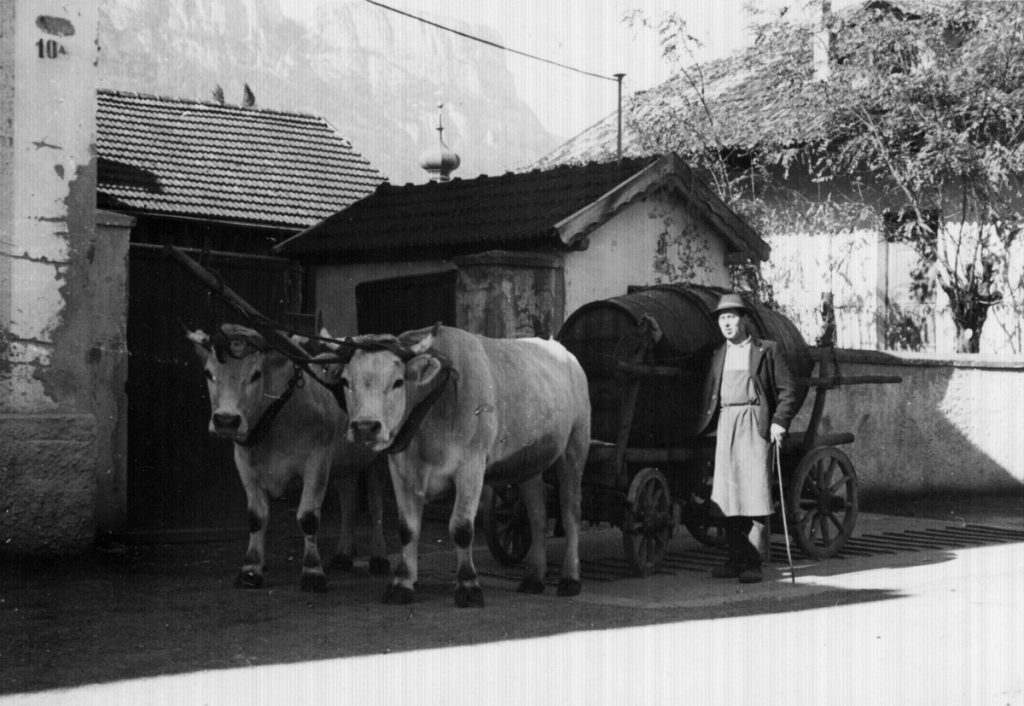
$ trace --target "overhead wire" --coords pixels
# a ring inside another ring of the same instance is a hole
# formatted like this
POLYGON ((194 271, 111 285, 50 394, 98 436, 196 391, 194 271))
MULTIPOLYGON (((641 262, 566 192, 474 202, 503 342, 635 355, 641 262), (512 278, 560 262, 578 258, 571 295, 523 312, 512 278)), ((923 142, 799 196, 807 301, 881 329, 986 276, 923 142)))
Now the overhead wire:
POLYGON ((404 16, 434 27, 483 44, 505 51, 549 64, 571 71, 592 77, 615 82, 619 82, 618 78, 595 73, 571 66, 512 48, 432 21, 374 0, 364 0, 368 3, 381 8, 404 16))

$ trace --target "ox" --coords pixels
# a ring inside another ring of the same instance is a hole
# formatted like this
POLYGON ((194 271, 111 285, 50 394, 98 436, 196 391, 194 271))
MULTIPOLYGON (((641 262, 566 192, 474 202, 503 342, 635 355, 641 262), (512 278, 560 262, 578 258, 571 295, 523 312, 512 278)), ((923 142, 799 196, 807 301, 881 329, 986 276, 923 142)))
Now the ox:
POLYGON ((348 437, 375 451, 386 451, 398 509, 401 556, 384 595, 384 603, 404 604, 413 601, 417 572, 417 549, 425 500, 454 488, 454 504, 448 527, 459 557, 454 602, 461 607, 484 604, 472 556, 474 525, 484 483, 517 483, 528 510, 532 535, 527 574, 517 590, 530 593, 543 592, 546 569, 546 517, 542 473, 553 466, 558 482, 566 550, 557 594, 572 596, 581 590, 578 548, 582 473, 589 445, 590 406, 585 375, 577 361, 559 342, 537 339, 489 339, 448 327, 434 327, 392 336, 360 336, 341 345, 340 380, 350 417, 348 437))
POLYGON ((344 434, 349 420, 329 390, 308 380, 308 374, 278 351, 273 351, 259 332, 237 325, 225 324, 212 337, 200 330, 187 333, 203 363, 212 409, 208 427, 210 435, 234 440, 234 460, 247 497, 249 540, 243 566, 236 579, 235 587, 260 588, 265 564, 265 538, 269 517, 268 496, 278 498, 295 477, 303 481, 297 519, 305 540, 301 582, 302 590, 323 591, 327 587, 317 541, 322 506, 333 470, 342 510, 341 533, 333 566, 350 570, 355 552, 354 531, 359 473, 369 468, 368 491, 371 522, 371 573, 388 573, 389 567, 383 535, 383 473, 372 473, 374 454, 363 446, 347 442, 344 434))

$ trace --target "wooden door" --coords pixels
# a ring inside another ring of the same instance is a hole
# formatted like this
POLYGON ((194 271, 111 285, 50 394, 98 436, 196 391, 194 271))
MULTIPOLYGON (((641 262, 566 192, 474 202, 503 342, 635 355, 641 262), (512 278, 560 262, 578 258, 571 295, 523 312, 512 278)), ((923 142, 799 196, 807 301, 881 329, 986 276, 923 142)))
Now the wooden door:
MULTIPOLYGON (((128 460, 127 486, 128 530, 132 534, 184 540, 246 532, 245 497, 233 463, 232 442, 208 437, 207 429, 210 407, 201 366, 190 342, 185 338, 186 328, 211 332, 223 322, 247 323, 154 246, 133 243, 130 250, 129 275, 130 296, 127 337, 129 350, 128 395, 128 460)), ((268 317, 282 322, 291 301, 295 274, 289 261, 273 257, 219 254, 208 258, 204 264, 242 297, 268 317)))

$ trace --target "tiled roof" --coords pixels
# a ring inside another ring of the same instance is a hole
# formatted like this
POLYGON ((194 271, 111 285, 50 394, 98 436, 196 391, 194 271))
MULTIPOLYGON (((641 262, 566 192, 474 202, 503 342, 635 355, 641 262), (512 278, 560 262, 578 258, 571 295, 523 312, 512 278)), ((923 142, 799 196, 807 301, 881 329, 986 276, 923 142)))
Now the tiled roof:
POLYGON ((296 230, 313 224, 373 192, 384 177, 320 116, 103 90, 98 93, 97 129, 98 165, 98 205, 103 208, 278 225, 296 230))
POLYGON ((397 187, 383 183, 374 194, 285 241, 274 250, 290 255, 337 255, 346 253, 440 247, 484 250, 545 243, 556 248, 570 246, 654 186, 669 184, 687 197, 721 235, 737 248, 761 258, 767 257, 767 245, 690 172, 675 155, 569 166, 464 180, 397 187))
MULTIPOLYGON (((747 150, 782 149, 822 138, 830 109, 820 88, 813 78, 813 45, 818 39, 815 25, 804 23, 790 26, 787 46, 772 45, 770 52, 758 44, 702 66, 703 96, 717 123, 713 131, 707 126, 703 111, 695 108, 701 99, 696 86, 683 74, 677 74, 655 88, 634 94, 623 105, 623 153, 627 156, 640 156, 670 149, 685 154, 689 149, 701 147, 707 135, 717 134, 725 146, 747 150), (635 128, 636 124, 652 126, 675 139, 676 145, 650 144, 635 128), (686 125, 678 118, 684 115, 693 116, 696 124, 686 125)), ((616 151, 618 118, 614 112, 569 140, 533 164, 531 168, 547 168, 561 164, 576 164, 613 159, 616 151)), ((853 22, 864 13, 883 6, 900 17, 915 17, 902 11, 918 9, 923 4, 918 0, 900 0, 901 9, 881 0, 873 0, 837 13, 847 22, 853 22)), ((844 36, 841 32, 836 40, 841 51, 844 36)))
MULTIPOLYGON (((818 92, 811 87, 781 86, 771 81, 771 72, 752 50, 712 62, 703 68, 705 84, 704 97, 717 119, 716 132, 728 146, 752 149, 764 144, 794 144, 813 139, 819 135, 824 115, 818 92)), ((690 109, 697 99, 697 93, 685 76, 678 74, 655 88, 634 94, 623 105, 623 154, 633 157, 657 151, 659 147, 648 144, 633 126, 638 122, 666 126, 675 121, 675 116, 687 114, 703 117, 700 111, 690 109)), ((618 115, 613 113, 564 143, 534 164, 535 169, 561 164, 614 159, 617 146, 618 115)), ((785 56, 777 56, 776 60, 811 67, 811 43, 809 31, 806 46, 793 45, 785 56)), ((681 145, 711 133, 704 125, 699 129, 687 128, 680 124, 674 132, 681 145)))
POLYGON ((594 201, 653 161, 651 157, 635 160, 624 160, 620 166, 613 163, 560 167, 553 170, 506 174, 396 187, 384 182, 372 195, 288 240, 276 249, 291 255, 378 249, 383 245, 390 249, 430 246, 455 246, 471 244, 490 247, 558 237, 554 225, 594 201))

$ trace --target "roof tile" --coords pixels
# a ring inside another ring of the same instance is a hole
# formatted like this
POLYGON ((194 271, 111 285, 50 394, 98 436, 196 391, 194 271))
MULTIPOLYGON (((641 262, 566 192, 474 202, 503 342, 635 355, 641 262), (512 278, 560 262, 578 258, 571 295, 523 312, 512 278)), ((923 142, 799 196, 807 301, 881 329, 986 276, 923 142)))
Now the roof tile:
POLYGON ((97 114, 98 188, 100 205, 107 208, 246 221, 298 229, 307 227, 367 196, 383 181, 383 176, 322 118, 313 115, 168 98, 100 89, 97 114))
POLYGON ((279 249, 290 254, 376 250, 384 243, 389 249, 476 244, 506 244, 556 237, 555 224, 594 201, 651 163, 652 157, 613 163, 560 167, 555 169, 453 180, 449 182, 399 186, 382 183, 372 195, 329 217, 286 242, 279 249))

